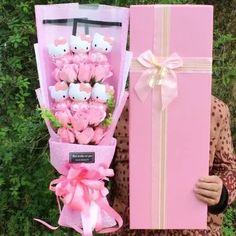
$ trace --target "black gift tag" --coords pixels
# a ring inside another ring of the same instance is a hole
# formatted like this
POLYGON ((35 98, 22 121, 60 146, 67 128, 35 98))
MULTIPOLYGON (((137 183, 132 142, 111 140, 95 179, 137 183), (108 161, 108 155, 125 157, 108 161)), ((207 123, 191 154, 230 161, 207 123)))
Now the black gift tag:
POLYGON ((95 163, 95 152, 70 152, 69 155, 69 162, 72 163, 95 163))

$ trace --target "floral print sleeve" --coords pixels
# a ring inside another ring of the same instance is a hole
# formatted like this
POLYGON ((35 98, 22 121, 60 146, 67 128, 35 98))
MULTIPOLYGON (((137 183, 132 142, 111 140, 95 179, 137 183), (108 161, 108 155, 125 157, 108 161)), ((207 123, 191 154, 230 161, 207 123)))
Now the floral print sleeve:
MULTIPOLYGON (((213 115, 218 113, 218 116, 214 119, 212 119, 212 129, 219 130, 215 144, 215 149, 213 162, 212 167, 210 173, 212 175, 216 175, 220 176, 224 184, 228 191, 229 197, 228 204, 231 204, 236 198, 236 155, 235 157, 232 141, 230 127, 230 115, 228 107, 222 102, 218 99, 214 98, 212 110, 213 115)), ((212 140, 211 145, 215 142, 212 140)))

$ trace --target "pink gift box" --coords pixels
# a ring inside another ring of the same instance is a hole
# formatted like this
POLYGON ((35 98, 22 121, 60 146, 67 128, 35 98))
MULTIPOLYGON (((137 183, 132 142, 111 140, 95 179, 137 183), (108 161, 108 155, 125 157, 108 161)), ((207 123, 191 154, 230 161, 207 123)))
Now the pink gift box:
POLYGON ((197 181, 200 177, 208 175, 209 161, 211 86, 211 76, 213 29, 213 6, 181 5, 152 5, 140 6, 131 6, 130 13, 130 46, 134 56, 130 79, 130 133, 130 229, 207 229, 207 206, 196 198, 193 190, 197 181))

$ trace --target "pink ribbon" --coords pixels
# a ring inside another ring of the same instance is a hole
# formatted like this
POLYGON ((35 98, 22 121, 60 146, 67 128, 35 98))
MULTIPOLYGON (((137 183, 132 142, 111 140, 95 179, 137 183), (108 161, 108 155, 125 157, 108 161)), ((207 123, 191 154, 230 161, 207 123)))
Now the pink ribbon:
POLYGON ((159 62, 156 56, 149 50, 141 54, 137 59, 137 60, 145 69, 141 75, 138 81, 135 86, 136 93, 141 101, 144 102, 151 91, 157 85, 161 86, 161 90, 162 108, 163 110, 174 100, 177 95, 177 79, 176 74, 174 70, 183 66, 183 62, 181 58, 175 53, 169 57, 165 58, 163 62, 159 62))
MULTIPOLYGON (((106 196, 109 192, 105 186, 103 180, 108 180, 108 178, 114 175, 113 169, 109 169, 104 165, 100 165, 99 167, 93 168, 85 164, 69 164, 68 167, 69 168, 67 176, 61 176, 50 183, 50 190, 54 192, 59 199, 64 203, 65 210, 60 211, 62 219, 67 219, 66 223, 68 226, 73 228, 84 236, 91 236, 94 229, 98 232, 111 232, 115 231, 121 227, 123 223, 121 217, 109 205, 107 201, 106 196), (102 211, 104 211, 113 219, 118 223, 118 226, 104 229, 102 221, 102 211), (75 221, 69 218, 73 217, 74 212, 79 212, 80 216, 81 224, 73 222, 75 221)), ((34 219, 53 230, 59 227, 54 227, 39 219, 34 219)))
POLYGON ((68 205, 71 209, 76 210, 82 211, 86 208, 88 208, 91 201, 96 201, 99 197, 104 197, 108 194, 108 190, 106 189, 102 180, 114 175, 113 169, 106 169, 101 166, 97 170, 88 168, 88 166, 82 164, 80 165, 71 165, 67 176, 62 176, 58 179, 54 180, 50 183, 50 190, 55 192, 55 193, 63 202, 63 203, 68 205))

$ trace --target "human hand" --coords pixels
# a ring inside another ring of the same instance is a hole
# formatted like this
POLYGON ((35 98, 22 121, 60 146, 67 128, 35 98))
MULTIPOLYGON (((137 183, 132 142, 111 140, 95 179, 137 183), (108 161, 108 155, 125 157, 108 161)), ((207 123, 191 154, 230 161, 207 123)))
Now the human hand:
POLYGON ((196 184, 196 186, 194 190, 195 193, 197 198, 201 201, 205 203, 209 206, 212 206, 218 204, 220 200, 223 186, 223 181, 217 176, 207 176, 200 178, 196 184))

